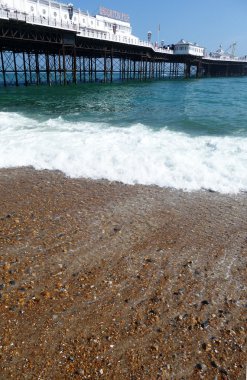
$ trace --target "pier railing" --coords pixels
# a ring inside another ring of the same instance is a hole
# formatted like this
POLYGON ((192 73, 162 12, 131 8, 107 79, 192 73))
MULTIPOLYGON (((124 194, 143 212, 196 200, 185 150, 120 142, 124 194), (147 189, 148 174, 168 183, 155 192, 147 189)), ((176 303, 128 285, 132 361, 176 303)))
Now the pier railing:
POLYGON ((203 57, 205 59, 213 61, 221 61, 242 62, 247 62, 247 56, 241 57, 236 57, 230 56, 232 57, 225 55, 215 55, 212 53, 205 53, 203 57))
POLYGON ((153 44, 146 41, 143 41, 133 36, 122 36, 120 35, 107 32, 103 32, 86 28, 87 27, 79 27, 78 34, 80 36, 92 38, 104 40, 115 42, 123 43, 131 45, 148 47, 153 49, 156 52, 164 53, 169 54, 173 54, 173 50, 172 50, 168 48, 155 47, 153 44))
POLYGON ((65 21, 47 18, 40 16, 36 16, 28 14, 24 12, 23 12, 1 9, 0 12, 0 18, 8 20, 12 20, 23 21, 30 24, 37 25, 41 25, 53 27, 61 29, 78 31, 78 28, 76 24, 74 24, 70 23, 69 21, 65 21))

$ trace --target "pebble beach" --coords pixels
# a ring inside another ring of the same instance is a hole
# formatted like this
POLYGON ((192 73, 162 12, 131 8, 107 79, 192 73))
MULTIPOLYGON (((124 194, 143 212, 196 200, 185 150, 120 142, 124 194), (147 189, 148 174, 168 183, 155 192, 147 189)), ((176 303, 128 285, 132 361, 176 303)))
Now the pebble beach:
POLYGON ((57 171, 38 171, 28 167, 0 170, 0 348, 0 379, 111 379, 122 380, 185 379, 225 379, 244 380, 246 375, 246 310, 247 196, 245 192, 230 195, 204 190, 190 192, 154 186, 130 185, 102 180, 72 179, 57 171))

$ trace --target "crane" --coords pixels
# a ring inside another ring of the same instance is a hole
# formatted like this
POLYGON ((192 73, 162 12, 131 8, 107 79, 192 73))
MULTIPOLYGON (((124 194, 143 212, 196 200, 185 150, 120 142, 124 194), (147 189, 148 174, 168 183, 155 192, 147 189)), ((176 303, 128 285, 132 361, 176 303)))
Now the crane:
POLYGON ((225 53, 228 53, 231 58, 234 58, 235 57, 236 47, 237 43, 235 42, 233 42, 225 51, 225 53))

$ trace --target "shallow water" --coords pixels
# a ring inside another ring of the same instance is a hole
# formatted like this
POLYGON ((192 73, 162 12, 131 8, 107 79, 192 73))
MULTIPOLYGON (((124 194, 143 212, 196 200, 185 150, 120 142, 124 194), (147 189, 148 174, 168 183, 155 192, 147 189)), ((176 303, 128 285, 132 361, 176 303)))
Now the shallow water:
POLYGON ((61 87, 57 86, 52 87, 40 86, 0 89, 0 167, 31 165, 38 169, 58 169, 73 177, 103 178, 130 183, 154 184, 189 190, 205 188, 227 193, 247 191, 247 107, 247 78, 211 78, 198 80, 181 80, 104 84, 87 84, 61 87))

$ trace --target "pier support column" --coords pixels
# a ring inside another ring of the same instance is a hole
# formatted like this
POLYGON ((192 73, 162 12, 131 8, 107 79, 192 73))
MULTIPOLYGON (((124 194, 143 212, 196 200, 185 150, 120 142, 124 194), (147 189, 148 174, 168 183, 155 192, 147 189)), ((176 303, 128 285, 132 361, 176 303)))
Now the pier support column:
POLYGON ((22 56, 23 60, 23 64, 24 76, 24 83, 26 87, 27 85, 27 76, 26 61, 26 56, 24 52, 23 52, 22 56))
POLYGON ((147 76, 148 71, 147 67, 148 61, 147 63, 147 58, 146 56, 145 61, 144 76, 144 80, 147 80, 148 74, 147 76))
POLYGON ((121 72, 121 79, 122 81, 126 79, 125 75, 126 73, 125 74, 126 69, 125 64, 126 64, 125 57, 121 58, 120 70, 121 72))
POLYGON ((95 56, 93 61, 94 65, 94 82, 97 82, 97 59, 95 56))
POLYGON ((114 70, 113 63, 113 51, 111 51, 111 58, 110 56, 111 61, 110 76, 110 80, 112 84, 113 81, 113 68, 114 70))
POLYGON ((35 55, 36 74, 36 85, 39 85, 40 83, 40 76, 39 61, 39 56, 37 52, 35 55))
POLYGON ((84 84, 86 81, 86 67, 85 62, 85 58, 83 55, 83 78, 84 84))
POLYGON ((61 60, 61 52, 59 49, 58 58, 58 64, 59 78, 59 82, 61 86, 62 83, 62 75, 61 60))
POLYGON ((32 76, 31 61, 31 57, 29 52, 28 54, 28 65, 29 77, 29 81, 31 85, 32 83, 32 76))
POLYGON ((54 75, 55 83, 57 83, 57 69, 56 60, 56 56, 57 55, 53 54, 53 59, 54 71, 54 75))
POLYGON ((245 67, 243 64, 241 67, 241 74, 242 76, 246 75, 245 68, 245 67))
POLYGON ((198 62, 196 72, 196 78, 201 78, 202 76, 202 67, 201 62, 198 62))
POLYGON ((204 67, 205 71, 205 74, 203 74, 207 77, 211 77, 211 66, 209 63, 208 65, 204 67))
POLYGON ((107 59, 106 54, 106 50, 105 48, 104 57, 104 83, 108 82, 107 81, 107 59))
POLYGON ((127 71, 126 69, 127 75, 127 82, 129 80, 130 76, 130 63, 129 58, 125 58, 127 59, 127 71))
POLYGON ((150 62, 151 66, 151 79, 154 79, 155 71, 155 62, 153 61, 150 62))
POLYGON ((89 82, 92 82, 92 57, 88 57, 88 78, 89 82))
POLYGON ((14 67, 15 79, 15 83, 17 87, 19 85, 18 80, 17 63, 16 65, 16 54, 17 53, 13 52, 14 67))
POLYGON ((138 61, 138 79, 141 80, 142 80, 142 60, 138 61))
POLYGON ((63 58, 62 56, 63 66, 63 76, 64 74, 63 80, 63 84, 65 85, 67 84, 66 71, 66 57, 64 45, 62 50, 63 58))
POLYGON ((46 74, 47 84, 50 85, 51 85, 50 74, 50 65, 49 58, 49 54, 46 53, 45 55, 46 67, 46 74))
POLYGON ((159 70, 158 71, 159 75, 159 79, 161 79, 161 64, 160 60, 158 64, 159 70))
POLYGON ((82 65, 81 58, 82 58, 80 55, 79 60, 79 72, 80 82, 82 82, 82 65))
POLYGON ((133 70, 134 79, 136 79, 136 61, 134 61, 134 65, 133 70))
POLYGON ((1 60, 2 70, 4 85, 5 88, 7 84, 6 81, 6 75, 4 62, 3 53, 1 50, 1 60))
POLYGON ((230 65, 226 64, 226 69, 225 74, 227 78, 229 75, 229 66, 230 65))
POLYGON ((190 63, 186 63, 185 66, 185 71, 184 75, 185 73, 185 78, 188 79, 190 78, 191 64, 190 63))
POLYGON ((161 62, 161 77, 164 78, 165 74, 165 63, 163 62, 161 62))
POLYGON ((77 67, 76 54, 76 50, 74 46, 73 53, 73 58, 72 69, 73 83, 76 84, 77 82, 77 75, 76 77, 77 71, 77 67))

